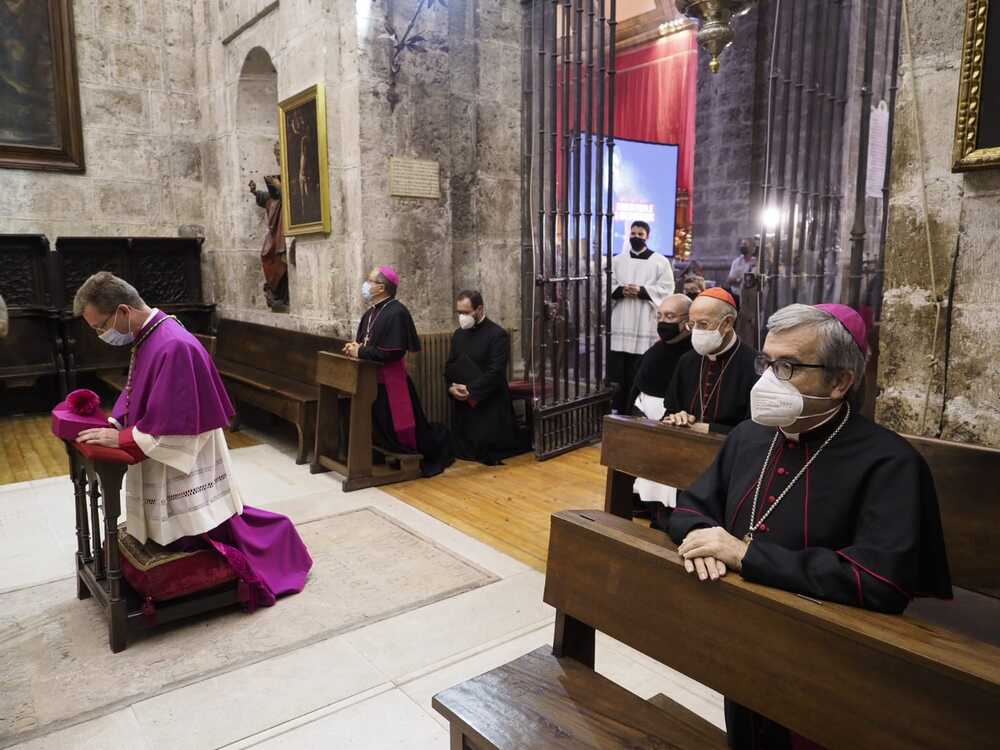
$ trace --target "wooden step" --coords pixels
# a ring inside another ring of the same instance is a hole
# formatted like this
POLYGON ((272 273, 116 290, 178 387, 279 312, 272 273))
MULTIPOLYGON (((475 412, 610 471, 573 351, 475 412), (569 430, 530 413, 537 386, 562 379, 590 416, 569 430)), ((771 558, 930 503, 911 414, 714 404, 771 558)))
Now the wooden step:
POLYGON ((448 719, 452 727, 453 747, 505 750, 529 748, 536 750, 647 748, 690 750, 725 750, 725 737, 716 729, 713 735, 695 721, 704 721, 684 708, 666 710, 637 696, 572 659, 553 657, 549 647, 542 647, 514 661, 436 695, 433 700, 433 707, 448 719), (455 744, 457 735, 464 744, 455 744))

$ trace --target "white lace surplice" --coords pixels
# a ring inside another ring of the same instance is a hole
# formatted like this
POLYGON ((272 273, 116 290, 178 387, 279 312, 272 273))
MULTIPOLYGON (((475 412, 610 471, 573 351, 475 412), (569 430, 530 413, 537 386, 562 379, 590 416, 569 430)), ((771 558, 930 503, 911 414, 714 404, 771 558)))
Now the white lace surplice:
POLYGON ((232 476, 232 467, 223 429, 216 429, 193 436, 150 436, 133 428, 133 440, 148 458, 128 468, 125 493, 127 532, 143 544, 149 538, 163 546, 179 538, 204 533, 243 511, 242 498, 232 476))
POLYGON ((650 299, 624 298, 612 301, 611 350, 643 355, 658 339, 656 313, 661 302, 674 291, 673 271, 669 259, 655 252, 647 259, 636 259, 628 251, 621 253, 612 260, 612 289, 628 284, 636 284, 645 287, 650 299))

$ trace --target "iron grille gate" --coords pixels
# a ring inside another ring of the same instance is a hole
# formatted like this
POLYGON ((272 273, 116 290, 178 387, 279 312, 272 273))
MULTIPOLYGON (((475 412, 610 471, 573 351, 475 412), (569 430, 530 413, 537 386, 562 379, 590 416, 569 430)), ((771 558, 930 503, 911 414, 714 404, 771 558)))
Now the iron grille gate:
POLYGON ((761 227, 760 272, 744 284, 744 305, 754 319, 745 321, 748 338, 760 345, 766 320, 773 311, 793 302, 814 303, 842 300, 859 309, 867 306, 875 320, 879 320, 886 230, 901 15, 901 0, 782 0, 768 3, 770 28, 764 37, 770 57, 767 97, 768 124, 763 147, 766 154, 761 172, 763 216, 774 215, 774 225, 761 227), (870 109, 873 101, 887 101, 889 120, 884 179, 879 198, 866 194, 868 162, 870 109), (844 156, 852 147, 848 130, 850 116, 858 118, 854 175, 845 172, 844 156), (850 70, 860 62, 860 78, 849 88, 850 70), (853 221, 849 228, 844 219, 853 198, 853 221), (860 104, 852 116, 847 105, 856 96, 860 104), (838 257, 848 253, 849 264, 842 264, 838 257))
POLYGON ((614 148, 613 118, 615 90, 616 0, 525 0, 523 36, 522 183, 523 331, 530 333, 525 344, 525 359, 533 390, 534 446, 537 458, 544 459, 600 439, 602 418, 610 409, 611 392, 606 379, 606 355, 610 341, 610 301, 613 174, 611 167, 614 148))

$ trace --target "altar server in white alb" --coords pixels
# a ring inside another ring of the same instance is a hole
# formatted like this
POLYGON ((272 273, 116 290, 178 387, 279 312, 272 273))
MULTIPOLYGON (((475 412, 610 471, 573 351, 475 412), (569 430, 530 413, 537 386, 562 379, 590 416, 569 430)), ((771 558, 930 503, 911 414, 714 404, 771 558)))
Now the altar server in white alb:
POLYGON ((657 311, 660 303, 674 291, 673 271, 669 259, 646 246, 651 229, 645 221, 634 221, 630 229, 630 250, 619 254, 612 260, 612 298, 611 345, 608 360, 608 377, 617 387, 612 406, 617 413, 628 414, 630 407, 629 399, 642 355, 657 341, 657 311))

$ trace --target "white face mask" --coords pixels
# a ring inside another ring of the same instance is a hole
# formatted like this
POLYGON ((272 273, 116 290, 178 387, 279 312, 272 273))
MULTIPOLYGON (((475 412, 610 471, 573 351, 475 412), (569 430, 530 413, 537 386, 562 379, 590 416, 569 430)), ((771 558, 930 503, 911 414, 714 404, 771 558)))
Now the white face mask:
POLYGON ((464 330, 468 330, 475 326, 476 322, 475 316, 471 314, 459 314, 458 319, 460 327, 464 330))
POLYGON ((132 332, 123 333, 113 328, 117 321, 118 313, 116 311, 114 320, 111 327, 98 336, 104 342, 113 346, 126 346, 134 342, 134 336, 132 332))
POLYGON ((720 349, 723 343, 723 335, 718 329, 714 330, 704 330, 694 329, 691 335, 691 342, 693 347, 698 354, 705 356, 714 353, 720 349))
MULTIPOLYGON (((830 400, 826 397, 803 395, 791 382, 778 379, 772 370, 768 368, 753 387, 750 394, 751 414, 753 422, 770 427, 787 427, 793 424, 803 416, 804 399, 830 400)), ((832 409, 807 416, 816 417, 832 414, 841 408, 839 401, 832 409)))
POLYGON ((365 302, 370 302, 374 295, 372 290, 372 286, 371 282, 366 280, 362 286, 361 293, 363 298, 365 302))

